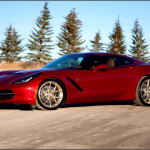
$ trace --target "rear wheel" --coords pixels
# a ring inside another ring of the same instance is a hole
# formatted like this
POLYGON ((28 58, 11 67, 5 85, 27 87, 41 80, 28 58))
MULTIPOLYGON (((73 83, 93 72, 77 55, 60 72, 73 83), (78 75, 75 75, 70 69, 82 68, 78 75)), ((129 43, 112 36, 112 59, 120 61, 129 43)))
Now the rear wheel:
POLYGON ((150 77, 143 77, 139 82, 137 87, 136 94, 136 100, 134 101, 136 105, 141 105, 142 106, 147 105, 145 106, 150 106, 150 77))
POLYGON ((62 104, 64 104, 66 100, 66 89, 63 83, 60 81, 56 79, 50 78, 52 79, 45 80, 47 81, 42 82, 38 89, 37 94, 36 106, 38 109, 42 109, 42 110, 46 109, 53 110, 51 109, 56 109, 62 106, 62 104))

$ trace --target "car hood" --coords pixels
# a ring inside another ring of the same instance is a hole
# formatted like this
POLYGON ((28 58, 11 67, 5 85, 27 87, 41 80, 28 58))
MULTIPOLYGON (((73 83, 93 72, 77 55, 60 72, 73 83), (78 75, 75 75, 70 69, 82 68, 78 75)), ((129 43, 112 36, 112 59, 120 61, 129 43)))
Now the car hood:
POLYGON ((0 85, 4 85, 9 84, 17 80, 22 78, 23 77, 27 76, 31 74, 38 73, 43 73, 47 71, 51 71, 54 69, 47 69, 43 68, 45 69, 41 68, 43 69, 29 70, 16 70, 4 71, 0 72, 0 85))
POLYGON ((51 69, 43 68, 42 69, 28 70, 12 70, 4 71, 0 72, 0 76, 9 75, 21 75, 22 74, 27 75, 40 72, 42 73, 42 72, 54 70, 55 69, 51 69))

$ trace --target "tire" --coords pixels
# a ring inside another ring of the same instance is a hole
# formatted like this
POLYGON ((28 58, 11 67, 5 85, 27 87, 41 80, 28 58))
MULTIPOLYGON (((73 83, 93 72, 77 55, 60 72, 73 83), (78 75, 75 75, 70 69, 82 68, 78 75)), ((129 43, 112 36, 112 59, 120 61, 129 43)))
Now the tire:
POLYGON ((56 109, 60 107, 64 104, 66 103, 67 95, 66 89, 63 83, 59 80, 54 78, 49 78, 51 79, 48 79, 42 82, 39 87, 37 91, 36 103, 36 107, 41 110, 52 110, 56 109))
POLYGON ((143 106, 150 106, 150 77, 146 76, 144 77, 142 77, 139 82, 137 86, 136 93, 136 100, 134 100, 134 102, 136 105, 143 106))

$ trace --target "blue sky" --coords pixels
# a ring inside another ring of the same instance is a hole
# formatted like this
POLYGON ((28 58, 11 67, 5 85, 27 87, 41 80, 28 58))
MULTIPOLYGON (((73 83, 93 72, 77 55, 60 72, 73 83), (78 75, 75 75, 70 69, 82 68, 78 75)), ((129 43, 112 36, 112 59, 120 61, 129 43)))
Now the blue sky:
MULTIPOLYGON (((61 30, 60 29, 62 24, 65 20, 64 17, 68 15, 71 9, 76 8, 76 13, 78 14, 78 18, 81 20, 83 25, 82 30, 82 39, 86 41, 84 45, 90 47, 90 40, 93 40, 96 32, 100 31, 103 43, 109 43, 109 39, 108 37, 110 33, 112 33, 113 28, 114 24, 118 17, 120 17, 120 22, 123 29, 127 45, 131 44, 131 29, 133 28, 134 22, 138 17, 140 24, 143 28, 145 38, 148 44, 150 45, 150 17, 149 19, 150 11, 150 1, 47 1, 49 2, 48 6, 50 10, 52 18, 51 23, 53 27, 53 31, 54 33, 52 37, 54 46, 57 41, 56 37, 61 30)), ((35 26, 35 21, 40 14, 40 11, 43 9, 44 1, 0 1, 0 41, 5 38, 4 33, 6 28, 11 24, 15 27, 17 31, 22 38, 24 38, 23 43, 24 44, 28 43, 29 35, 35 26)), ((55 58, 59 57, 58 52, 59 48, 55 45, 52 55, 55 58)), ((27 51, 21 55, 25 55, 28 51, 27 51)), ((150 53, 150 46, 149 48, 150 53)), ((87 51, 89 50, 84 50, 87 51)))

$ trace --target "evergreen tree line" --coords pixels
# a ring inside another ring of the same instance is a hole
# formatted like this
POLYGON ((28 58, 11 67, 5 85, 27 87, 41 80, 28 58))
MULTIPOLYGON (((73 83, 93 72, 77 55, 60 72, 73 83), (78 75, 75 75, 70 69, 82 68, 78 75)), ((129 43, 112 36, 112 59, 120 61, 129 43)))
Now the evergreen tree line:
MULTIPOLYGON (((20 56, 21 52, 25 51, 25 47, 30 51, 25 58, 28 61, 33 61, 39 64, 45 64, 54 59, 51 54, 54 49, 53 41, 52 40, 53 28, 50 22, 52 17, 48 8, 48 4, 49 3, 45 2, 43 9, 40 14, 40 16, 36 19, 35 23, 36 25, 36 29, 34 26, 33 30, 29 36, 30 38, 28 42, 24 48, 21 37, 18 33, 15 28, 13 28, 11 24, 6 30, 5 34, 5 39, 0 42, 0 61, 11 63, 13 62, 20 61, 22 57, 20 56)), ((75 9, 72 9, 69 14, 65 18, 65 22, 61 26, 61 30, 57 37, 57 42, 56 44, 59 48, 59 55, 62 56, 67 54, 79 52, 83 51, 86 47, 81 46, 86 41, 82 39, 82 29, 81 31, 82 24, 81 20, 77 16, 75 9)), ((110 41, 108 44, 101 43, 102 39, 100 34, 100 30, 95 34, 94 39, 90 41, 91 45, 89 51, 94 52, 99 52, 106 51, 111 53, 115 53, 127 55, 127 46, 125 42, 125 37, 123 33, 123 30, 120 23, 119 18, 118 18, 114 26, 112 33, 108 36, 110 41)), ((149 61, 147 56, 148 52, 148 45, 144 37, 143 30, 137 18, 131 31, 132 33, 132 39, 131 37, 132 42, 129 50, 130 56, 143 61, 149 61)))

